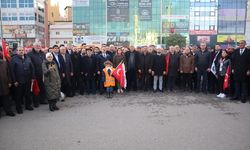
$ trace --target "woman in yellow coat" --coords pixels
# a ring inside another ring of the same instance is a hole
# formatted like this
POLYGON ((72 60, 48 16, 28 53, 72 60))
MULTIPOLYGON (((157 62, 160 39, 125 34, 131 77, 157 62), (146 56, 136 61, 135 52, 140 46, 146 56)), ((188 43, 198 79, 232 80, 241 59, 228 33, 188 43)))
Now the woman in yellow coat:
POLYGON ((104 62, 105 69, 104 67, 103 71, 103 75, 104 79, 103 78, 104 84, 105 89, 106 87, 106 91, 108 95, 108 98, 112 98, 111 93, 112 95, 113 89, 115 86, 115 79, 112 75, 112 74, 114 70, 113 65, 110 61, 108 61, 104 62))

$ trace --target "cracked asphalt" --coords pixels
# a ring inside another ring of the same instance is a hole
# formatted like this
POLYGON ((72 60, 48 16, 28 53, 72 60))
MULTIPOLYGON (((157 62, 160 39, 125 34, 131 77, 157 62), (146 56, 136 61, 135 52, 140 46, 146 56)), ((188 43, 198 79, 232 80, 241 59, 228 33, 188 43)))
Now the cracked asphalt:
POLYGON ((0 150, 250 150, 250 103, 243 104, 239 102, 217 99, 215 95, 207 94, 209 95, 183 92, 171 93, 131 92, 126 94, 116 95, 111 99, 108 99, 103 96, 97 95, 77 96, 73 98, 67 98, 65 102, 58 102, 60 110, 56 112, 50 112, 47 105, 43 105, 31 112, 25 110, 23 114, 12 118, 4 116, 0 120, 0 150))

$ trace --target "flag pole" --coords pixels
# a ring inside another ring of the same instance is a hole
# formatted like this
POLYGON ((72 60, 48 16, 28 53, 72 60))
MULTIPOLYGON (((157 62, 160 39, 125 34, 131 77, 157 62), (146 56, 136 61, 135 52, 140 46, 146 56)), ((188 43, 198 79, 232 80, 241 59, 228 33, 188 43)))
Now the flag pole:
POLYGON ((123 59, 116 67, 115 69, 121 64, 125 61, 123 59))
POLYGON ((2 49, 3 59, 5 61, 7 61, 5 57, 6 57, 4 53, 3 44, 3 39, 4 41, 3 34, 3 30, 2 17, 2 9, 0 6, 0 20, 1 34, 1 45, 2 49))

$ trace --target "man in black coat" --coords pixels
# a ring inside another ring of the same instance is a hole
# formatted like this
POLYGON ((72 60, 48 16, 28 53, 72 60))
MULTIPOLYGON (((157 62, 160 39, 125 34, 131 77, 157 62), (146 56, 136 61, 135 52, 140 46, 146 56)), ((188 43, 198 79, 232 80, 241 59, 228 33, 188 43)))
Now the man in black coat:
POLYGON ((245 40, 241 40, 239 43, 239 48, 236 49, 233 55, 232 70, 233 75, 234 73, 235 85, 235 95, 232 99, 232 100, 236 100, 240 98, 241 96, 241 99, 242 103, 246 103, 247 99, 247 79, 250 75, 250 50, 245 47, 246 46, 246 42, 245 40))
POLYGON ((126 60, 127 64, 127 89, 130 90, 133 88, 134 91, 138 90, 137 89, 137 75, 139 63, 139 56, 138 52, 135 51, 135 47, 134 46, 130 46, 130 51, 126 52, 125 55, 126 60))
POLYGON ((72 93, 74 97, 76 91, 79 90, 80 90, 80 86, 79 83, 80 85, 81 69, 81 56, 77 48, 77 47, 74 46, 71 54, 70 54, 72 62, 73 67, 74 75, 72 78, 72 93))
POLYGON ((53 56, 53 62, 54 60, 57 65, 59 73, 61 80, 65 77, 65 74, 63 68, 64 70, 64 66, 63 61, 61 56, 60 58, 59 47, 58 45, 54 45, 53 48, 52 52, 53 56))
POLYGON ((95 94, 96 92, 96 85, 95 78, 97 71, 97 66, 96 59, 93 55, 93 53, 91 49, 87 49, 86 52, 87 50, 87 55, 83 57, 83 63, 82 70, 86 83, 85 81, 86 85, 86 90, 87 94, 91 94, 89 93, 95 94))
POLYGON ((201 89, 203 93, 207 94, 208 75, 208 72, 210 72, 211 61, 211 57, 210 53, 206 48, 206 44, 207 43, 204 42, 200 43, 200 50, 196 53, 195 60, 195 70, 197 73, 197 92, 200 92, 201 89), (202 85, 201 87, 201 83, 202 81, 202 85), (203 81, 202 79, 203 77, 203 81))
POLYGON ((152 66, 152 74, 154 78, 153 89, 155 93, 157 90, 157 89, 161 92, 163 92, 163 75, 167 74, 166 73, 165 68, 166 68, 165 64, 166 66, 165 56, 161 53, 163 52, 163 48, 157 48, 157 55, 156 53, 153 57, 152 66))
POLYGON ((98 68, 97 72, 99 85, 99 90, 100 94, 103 94, 104 92, 104 82, 102 80, 102 74, 104 66, 104 62, 108 60, 111 61, 112 61, 112 57, 108 54, 107 54, 106 50, 107 50, 105 45, 103 45, 101 49, 101 53, 97 56, 97 64, 98 68))
POLYGON ((150 53, 148 51, 147 47, 144 47, 143 46, 142 51, 139 55, 139 77, 140 75, 139 82, 139 89, 143 89, 145 91, 149 90, 151 85, 150 80, 150 78, 152 74, 153 57, 154 56, 150 53))
MULTIPOLYGON (((167 84, 168 90, 173 91, 175 90, 176 79, 178 75, 179 67, 180 58, 180 54, 175 52, 175 47, 171 46, 170 45, 170 50, 169 54, 166 55, 169 55, 169 59, 168 70, 167 75, 168 79, 167 84)), ((167 60, 167 57, 166 58, 167 60)))
POLYGON ((73 70, 73 65, 69 54, 66 53, 66 47, 63 45, 60 46, 60 52, 59 57, 60 61, 61 59, 62 65, 63 68, 62 68, 64 76, 63 75, 62 82, 62 92, 67 94, 65 95, 68 97, 72 97, 74 96, 72 92, 72 84, 71 79, 73 76, 74 75, 73 70))
POLYGON ((210 69, 211 67, 211 72, 208 73, 208 89, 210 93, 214 93, 219 94, 219 87, 218 80, 215 75, 216 73, 215 67, 216 68, 218 68, 219 64, 220 65, 219 61, 221 57, 222 50, 220 46, 221 45, 215 45, 215 49, 212 51, 211 52, 211 64, 210 69), (212 72, 212 67, 214 67, 213 70, 212 72))
POLYGON ((47 104, 45 96, 45 88, 43 80, 43 76, 42 65, 44 58, 44 54, 41 50, 41 44, 39 42, 35 42, 33 45, 33 47, 32 51, 28 53, 28 55, 31 59, 32 63, 34 67, 35 74, 36 80, 37 80, 40 91, 39 95, 37 96, 36 97, 33 93, 33 103, 34 107, 39 107, 39 104, 47 104))
POLYGON ((30 93, 31 89, 31 83, 35 78, 34 68, 32 63, 30 57, 24 54, 24 48, 20 47, 17 50, 17 55, 14 56, 11 60, 10 64, 11 68, 11 72, 12 80, 14 84, 15 88, 15 95, 16 107, 17 113, 22 114, 23 112, 22 105, 23 97, 25 97, 25 108, 30 111, 34 109, 32 108, 31 103, 31 97, 30 93))

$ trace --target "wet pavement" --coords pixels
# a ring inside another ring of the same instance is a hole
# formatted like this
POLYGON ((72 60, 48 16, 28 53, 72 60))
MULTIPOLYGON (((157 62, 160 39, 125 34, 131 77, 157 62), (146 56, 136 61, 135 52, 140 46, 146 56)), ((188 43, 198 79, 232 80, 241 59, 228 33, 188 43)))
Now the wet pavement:
POLYGON ((59 103, 60 110, 56 112, 50 112, 47 106, 42 106, 32 112, 26 111, 21 115, 17 115, 15 118, 5 117, 0 118, 0 150, 250 150, 250 103, 233 102, 226 99, 223 100, 215 98, 215 95, 208 95, 184 92, 170 93, 133 92, 125 94, 115 95, 111 100, 99 95, 77 96, 71 99, 69 98, 64 102, 59 103))

